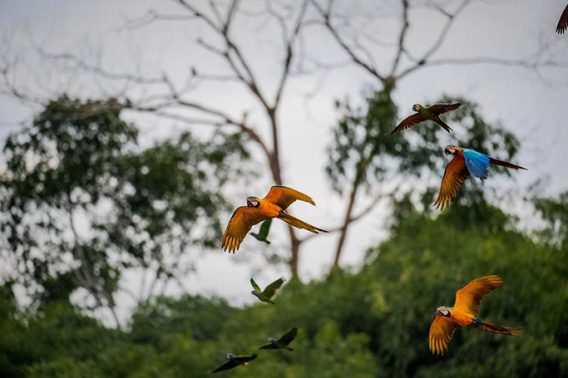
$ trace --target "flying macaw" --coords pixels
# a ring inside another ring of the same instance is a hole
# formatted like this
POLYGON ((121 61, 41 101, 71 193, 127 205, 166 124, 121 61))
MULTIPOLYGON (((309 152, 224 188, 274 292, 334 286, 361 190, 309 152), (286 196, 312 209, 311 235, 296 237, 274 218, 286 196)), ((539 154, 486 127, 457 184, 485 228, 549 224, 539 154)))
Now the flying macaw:
POLYGON ((289 351, 293 351, 295 350, 288 345, 296 338, 298 330, 295 326, 285 334, 278 339, 272 338, 268 338, 269 343, 259 348, 260 349, 285 349, 289 351))
POLYGON ((325 230, 309 224, 288 214, 286 210, 294 201, 299 200, 307 202, 315 206, 314 201, 307 195, 288 187, 282 186, 272 186, 268 194, 263 199, 252 196, 246 197, 247 206, 238 207, 233 214, 224 232, 222 243, 223 249, 232 252, 237 250, 248 232, 251 230, 252 226, 262 221, 272 218, 278 218, 293 226, 301 229, 305 229, 313 233, 329 232, 325 230))
POLYGON ((275 295, 277 290, 281 287, 285 280, 282 278, 277 279, 266 287, 264 291, 257 285, 253 278, 251 277, 250 282, 254 289, 251 293, 259 299, 260 301, 275 304, 271 299, 275 295))
POLYGON ((503 286, 503 281, 498 275, 490 275, 478 278, 461 287, 456 293, 455 303, 453 307, 449 307, 441 306, 437 308, 436 313, 431 324, 429 335, 429 348, 433 354, 443 355, 447 351, 448 345, 453 335, 458 327, 473 326, 487 332, 497 334, 503 334, 511 336, 516 336, 520 333, 518 328, 499 326, 482 320, 476 317, 479 309, 480 303, 484 296, 493 290, 503 286))
POLYGON ((454 103, 452 104, 435 104, 429 107, 425 107, 419 104, 414 104, 412 108, 416 113, 409 116, 399 123, 399 125, 389 133, 392 134, 409 128, 417 125, 427 120, 430 120, 436 123, 449 133, 453 130, 442 120, 441 121, 440 115, 449 111, 454 110, 461 106, 461 103, 454 103))
POLYGON ((556 32, 559 34, 563 34, 566 30, 568 27, 568 5, 567 5, 564 10, 561 16, 557 25, 556 32))
POLYGON ((447 164, 442 181, 438 196, 434 204, 438 208, 442 209, 448 206, 452 203, 459 193, 464 181, 471 175, 481 179, 487 178, 489 164, 497 165, 512 169, 521 169, 526 170, 526 168, 507 162, 495 159, 474 150, 451 145, 447 145, 444 150, 445 154, 454 156, 454 158, 447 164))
POLYGON ((226 370, 229 370, 242 365, 247 365, 249 361, 251 361, 257 358, 256 354, 241 356, 237 356, 232 353, 227 353, 226 357, 228 361, 211 372, 215 373, 226 370))
POLYGON ((272 244, 271 243, 267 238, 270 228, 272 222, 272 218, 265 220, 261 225, 258 233, 251 232, 251 236, 255 237, 258 241, 264 242, 268 244, 272 244))

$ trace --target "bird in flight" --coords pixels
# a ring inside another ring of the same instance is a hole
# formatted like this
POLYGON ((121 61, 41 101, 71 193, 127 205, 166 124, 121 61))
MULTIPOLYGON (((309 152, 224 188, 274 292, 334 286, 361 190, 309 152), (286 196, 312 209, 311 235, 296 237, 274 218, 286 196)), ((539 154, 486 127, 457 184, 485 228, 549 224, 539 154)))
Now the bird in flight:
POLYGON ((429 348, 433 354, 442 355, 446 353, 450 341, 457 328, 471 326, 490 333, 516 336, 520 333, 518 328, 506 327, 493 324, 478 318, 477 315, 481 301, 485 295, 494 290, 503 286, 503 281, 498 275, 490 275, 478 278, 461 287, 456 293, 455 303, 453 307, 449 307, 441 306, 437 308, 436 313, 431 324, 429 334, 429 348))
POLYGON ((568 5, 567 5, 562 13, 557 25, 556 32, 559 34, 563 34, 566 30, 568 27, 568 5))
POLYGON ((272 338, 268 338, 268 343, 258 349, 285 349, 289 351, 293 351, 295 350, 288 345, 296 338, 298 330, 295 326, 286 333, 278 339, 272 338))
POLYGON ((269 192, 264 198, 260 198, 252 196, 246 198, 247 206, 238 207, 233 214, 224 232, 222 243, 223 249, 232 252, 237 250, 248 232, 251 230, 252 226, 262 221, 273 218, 278 218, 293 226, 301 229, 305 229, 313 233, 326 232, 326 230, 316 227, 305 222, 288 214, 286 210, 291 204, 297 200, 303 201, 315 205, 314 201, 310 197, 305 194, 288 187, 282 186, 272 186, 269 192))
POLYGON ((260 300, 260 301, 268 303, 275 304, 272 300, 277 290, 281 287, 284 282, 284 278, 279 278, 267 286, 263 291, 251 277, 250 282, 254 290, 250 292, 260 300))
POLYGON ((458 195, 465 180, 471 175, 484 180, 488 174, 488 165, 497 165, 516 170, 521 169, 526 170, 526 168, 507 162, 492 158, 484 154, 471 149, 463 148, 457 146, 449 145, 444 150, 445 154, 454 156, 454 158, 447 164, 442 181, 438 196, 434 204, 437 208, 442 209, 450 205, 458 195))
POLYGON ((251 235, 259 241, 263 242, 267 244, 271 244, 271 242, 267 239, 270 228, 272 222, 272 218, 265 220, 261 225, 258 233, 251 232, 251 235))
POLYGON ((461 103, 454 103, 452 104, 435 104, 429 107, 425 107, 419 104, 414 104, 412 108, 416 113, 409 116, 399 123, 396 128, 389 133, 392 134, 415 126, 427 120, 430 120, 436 123, 449 133, 453 130, 440 118, 440 115, 456 109, 461 106, 461 103))
POLYGON ((242 365, 247 365, 249 361, 251 361, 257 358, 256 354, 249 355, 237 356, 232 353, 227 353, 226 357, 228 361, 211 372, 215 373, 226 370, 229 370, 242 365))

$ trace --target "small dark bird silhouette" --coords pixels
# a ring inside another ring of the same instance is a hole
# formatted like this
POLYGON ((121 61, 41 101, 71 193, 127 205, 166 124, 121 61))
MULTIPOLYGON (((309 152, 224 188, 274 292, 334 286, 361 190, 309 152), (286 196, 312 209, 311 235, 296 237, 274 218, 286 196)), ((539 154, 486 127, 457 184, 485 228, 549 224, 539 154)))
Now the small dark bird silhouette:
POLYGON ((269 343, 259 348, 260 349, 285 349, 289 351, 293 351, 295 350, 288 345, 296 338, 298 330, 295 326, 285 334, 278 339, 272 338, 268 338, 269 343))
POLYGON ((228 361, 211 372, 215 373, 226 370, 229 370, 242 365, 247 365, 249 361, 251 361, 257 358, 256 354, 240 356, 237 356, 232 353, 227 353, 226 357, 228 361))

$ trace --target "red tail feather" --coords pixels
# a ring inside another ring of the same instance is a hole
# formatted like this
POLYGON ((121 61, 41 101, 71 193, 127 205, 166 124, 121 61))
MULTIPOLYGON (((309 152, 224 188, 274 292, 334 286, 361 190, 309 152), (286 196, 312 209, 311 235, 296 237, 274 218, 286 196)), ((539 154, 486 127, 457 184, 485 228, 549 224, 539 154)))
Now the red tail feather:
POLYGON ((496 334, 503 334, 511 336, 518 336, 519 334, 519 328, 508 327, 496 325, 485 321, 483 321, 479 328, 487 332, 493 333, 496 334))
POLYGON ((516 165, 508 162, 499 160, 497 159, 491 158, 490 161, 491 164, 501 166, 512 169, 520 169, 527 170, 527 169, 521 166, 516 165))

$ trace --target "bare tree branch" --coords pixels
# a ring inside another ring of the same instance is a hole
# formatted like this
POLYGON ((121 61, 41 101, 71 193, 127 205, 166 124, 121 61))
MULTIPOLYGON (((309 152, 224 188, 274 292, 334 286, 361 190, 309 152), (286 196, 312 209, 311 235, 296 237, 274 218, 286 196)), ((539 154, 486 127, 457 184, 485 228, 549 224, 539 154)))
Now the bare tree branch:
MULTIPOLYGON (((293 45, 300 32, 302 26, 302 22, 304 18, 307 8, 308 0, 305 0, 302 4, 299 15, 295 24, 292 34, 285 42, 285 49, 286 53, 285 57, 281 76, 280 81, 278 85, 274 102, 274 107, 278 107, 282 95, 283 89, 289 76, 291 63, 293 54, 293 45)), ((286 34, 286 30, 284 22, 281 18, 280 23, 282 28, 282 32, 285 37, 286 34)))
POLYGON ((334 26, 331 23, 331 12, 333 0, 329 0, 327 9, 325 9, 315 0, 311 0, 311 2, 324 19, 324 25, 341 47, 347 53, 354 63, 360 66, 373 76, 379 80, 384 82, 385 77, 379 73, 377 69, 369 64, 365 62, 358 56, 357 56, 353 50, 341 36, 334 26))
MULTIPOLYGON (((429 64, 429 60, 441 47, 446 39, 449 32, 454 22, 461 13, 469 4, 471 0, 464 0, 457 9, 452 14, 437 5, 433 6, 441 13, 448 18, 439 35, 430 47, 420 59, 411 59, 417 63, 415 65, 405 70, 400 74, 396 75, 396 68, 393 64, 392 76, 400 78, 413 71, 418 69, 426 64, 429 64)), ((409 52, 404 49, 398 52, 404 52, 407 56, 411 57, 409 52)), ((403 44, 398 46, 404 48, 403 44)))
POLYGON ((195 16, 183 16, 175 14, 163 14, 158 12, 153 9, 149 9, 146 14, 142 16, 137 18, 127 19, 123 28, 132 30, 142 28, 152 24, 157 21, 187 21, 191 20, 195 18, 195 16))
POLYGON ((408 17, 408 9, 409 7, 408 0, 401 0, 402 8, 402 24, 401 29, 399 33, 398 42, 397 52, 392 65, 390 76, 394 76, 399 64, 400 59, 405 51, 406 51, 405 46, 405 40, 409 26, 408 17))
POLYGON ((332 234, 343 230, 346 224, 349 225, 356 223, 365 217, 373 211, 380 202, 384 199, 392 199, 398 190, 398 187, 397 187, 386 193, 377 193, 371 200, 367 206, 358 213, 348 219, 347 223, 333 227, 329 228, 327 234, 311 234, 305 237, 300 240, 302 243, 310 240, 314 238, 319 236, 332 234))

